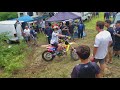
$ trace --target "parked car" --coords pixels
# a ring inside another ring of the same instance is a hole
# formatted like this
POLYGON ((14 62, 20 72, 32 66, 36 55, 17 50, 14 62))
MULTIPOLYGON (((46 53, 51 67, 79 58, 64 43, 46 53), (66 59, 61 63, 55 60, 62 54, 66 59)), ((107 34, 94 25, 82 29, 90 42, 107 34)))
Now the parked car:
POLYGON ((120 20, 120 13, 117 13, 114 20, 113 21, 110 27, 116 28, 115 27, 115 25, 118 20, 120 20))
POLYGON ((81 12, 82 17, 81 15, 83 21, 88 20, 90 20, 88 19, 92 17, 92 13, 90 12, 81 12))

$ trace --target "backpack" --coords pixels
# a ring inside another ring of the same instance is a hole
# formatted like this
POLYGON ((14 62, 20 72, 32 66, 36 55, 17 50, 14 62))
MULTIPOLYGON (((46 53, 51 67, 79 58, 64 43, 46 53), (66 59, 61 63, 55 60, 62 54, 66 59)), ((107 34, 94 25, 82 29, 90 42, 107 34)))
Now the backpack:
POLYGON ((86 66, 88 67, 83 66, 85 67, 81 67, 81 64, 80 67, 78 75, 78 78, 95 78, 95 74, 96 72, 95 68, 92 64, 92 62, 88 63, 86 66))

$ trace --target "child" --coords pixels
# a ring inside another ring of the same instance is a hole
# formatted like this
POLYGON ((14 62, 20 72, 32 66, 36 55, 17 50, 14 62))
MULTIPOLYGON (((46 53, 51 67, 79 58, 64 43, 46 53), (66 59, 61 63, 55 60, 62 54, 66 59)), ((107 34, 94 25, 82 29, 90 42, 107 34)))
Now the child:
POLYGON ((59 37, 67 37, 64 35, 59 34, 58 30, 58 26, 54 26, 53 28, 54 30, 52 34, 52 37, 50 43, 52 46, 56 47, 57 51, 59 52, 62 48, 62 47, 59 43, 59 37))
POLYGON ((100 76, 100 69, 98 65, 94 62, 90 62, 88 58, 89 58, 90 54, 90 48, 88 46, 84 45, 81 46, 80 46, 76 49, 76 53, 77 53, 81 61, 81 64, 75 66, 71 74, 71 78, 99 78, 100 76))

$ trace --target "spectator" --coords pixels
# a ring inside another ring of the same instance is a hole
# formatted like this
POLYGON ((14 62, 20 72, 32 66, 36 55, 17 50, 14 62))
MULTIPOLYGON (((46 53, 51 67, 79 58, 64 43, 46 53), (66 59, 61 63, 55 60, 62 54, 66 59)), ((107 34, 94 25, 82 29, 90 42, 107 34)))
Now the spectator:
POLYGON ((45 19, 43 19, 42 24, 42 30, 45 34, 45 19))
POLYGON ((48 43, 50 44, 50 41, 52 37, 52 33, 53 31, 51 27, 51 26, 50 22, 47 26, 46 24, 45 33, 48 39, 48 43))
POLYGON ((105 12, 104 15, 104 19, 106 20, 110 18, 110 13, 109 12, 105 12))
POLYGON ((70 36, 71 34, 71 39, 74 40, 74 25, 73 27, 72 22, 70 22, 68 28, 69 28, 70 36))
POLYGON ((112 38, 109 32, 105 30, 103 30, 104 26, 104 22, 100 21, 99 20, 96 24, 96 29, 98 32, 98 33, 95 38, 94 48, 93 53, 93 57, 90 59, 93 60, 97 63, 98 61, 100 63, 101 73, 102 77, 103 76, 105 68, 106 68, 105 59, 106 56, 108 51, 108 46, 111 45, 112 41, 112 38))
POLYGON ((59 26, 58 30, 59 34, 62 34, 62 31, 59 26))
POLYGON ((62 23, 61 21, 59 26, 62 31, 63 25, 63 21, 62 23))
POLYGON ((37 45, 37 31, 36 33, 34 29, 33 28, 33 27, 30 28, 30 33, 31 39, 35 40, 34 41, 34 45, 37 45))
POLYGON ((40 20, 39 23, 39 32, 43 33, 42 28, 42 20, 40 20))
POLYGON ((113 22, 115 19, 115 17, 117 13, 115 12, 113 12, 113 22))
POLYGON ((70 34, 68 27, 64 21, 64 24, 62 28, 62 34, 65 35, 69 36, 70 34))
POLYGON ((79 25, 78 26, 78 38, 80 38, 80 36, 83 40, 83 31, 85 30, 85 26, 82 21, 81 21, 79 25))
POLYGON ((114 31, 112 27, 110 27, 111 23, 111 20, 106 20, 105 23, 106 28, 107 26, 107 31, 109 31, 111 35, 113 42, 108 48, 108 53, 105 59, 106 63, 112 63, 112 55, 114 42, 114 34, 113 36, 114 31))
POLYGON ((118 20, 116 24, 116 28, 114 33, 115 37, 115 44, 113 48, 115 52, 115 56, 118 56, 119 58, 120 54, 120 20, 118 20))
POLYGON ((90 62, 88 58, 89 58, 90 54, 90 48, 88 46, 84 45, 81 45, 83 46, 79 46, 76 50, 78 51, 76 51, 81 61, 81 64, 77 65, 73 68, 73 70, 71 74, 71 78, 100 78, 100 69, 98 65, 94 62, 90 62))
POLYGON ((25 40, 29 46, 30 43, 30 28, 29 30, 28 26, 25 26, 24 32, 24 36, 25 40))
POLYGON ((96 12, 96 17, 99 17, 99 12, 96 12))

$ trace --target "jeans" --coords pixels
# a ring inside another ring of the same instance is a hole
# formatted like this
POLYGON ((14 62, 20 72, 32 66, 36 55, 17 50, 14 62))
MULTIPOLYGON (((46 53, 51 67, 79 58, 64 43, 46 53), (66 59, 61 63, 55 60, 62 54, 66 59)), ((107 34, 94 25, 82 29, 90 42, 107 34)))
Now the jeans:
POLYGON ((78 38, 81 38, 79 37, 83 38, 83 30, 78 30, 78 38))
POLYGON ((49 36, 48 37, 47 36, 48 40, 49 45, 52 37, 50 36, 49 36))
POLYGON ((74 40, 74 33, 71 33, 70 35, 72 40, 74 40))

